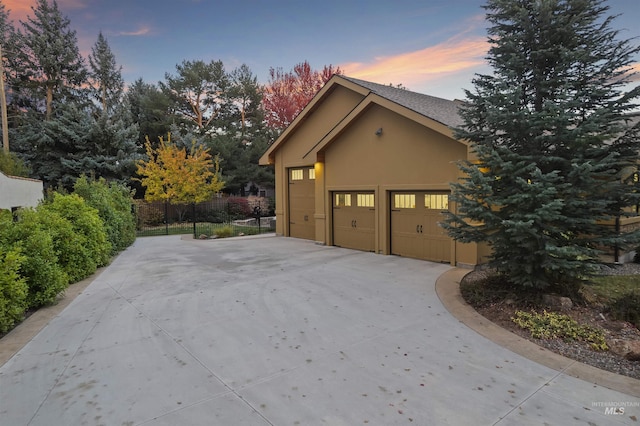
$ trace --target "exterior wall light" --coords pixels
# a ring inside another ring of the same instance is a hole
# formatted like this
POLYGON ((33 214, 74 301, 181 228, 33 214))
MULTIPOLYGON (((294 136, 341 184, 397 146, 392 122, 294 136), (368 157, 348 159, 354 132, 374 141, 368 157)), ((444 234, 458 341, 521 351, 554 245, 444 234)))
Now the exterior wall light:
POLYGON ((383 128, 381 127, 377 129, 375 133, 376 136, 381 136, 383 132, 383 128))

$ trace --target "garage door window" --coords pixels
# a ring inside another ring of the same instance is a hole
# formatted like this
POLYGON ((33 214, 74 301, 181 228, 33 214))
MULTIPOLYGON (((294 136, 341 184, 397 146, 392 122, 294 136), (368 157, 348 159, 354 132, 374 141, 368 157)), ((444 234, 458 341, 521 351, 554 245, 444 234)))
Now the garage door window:
POLYGON ((335 194, 335 206, 344 206, 346 207, 351 206, 351 194, 347 193, 337 193, 339 194, 335 194))
POLYGON ((401 209, 413 209, 416 207, 415 202, 415 194, 394 194, 394 207, 401 209))
POLYGON ((425 194, 424 200, 425 204, 424 203, 425 208, 429 209, 440 210, 448 210, 448 194, 425 194))
POLYGON ((357 206, 362 207, 374 207, 374 194, 359 194, 361 193, 357 194, 357 206))
POLYGON ((308 176, 309 180, 315 180, 315 169, 308 169, 308 176))
POLYGON ((301 169, 295 169, 291 171, 291 179, 292 181, 297 180, 303 180, 303 170, 301 169))

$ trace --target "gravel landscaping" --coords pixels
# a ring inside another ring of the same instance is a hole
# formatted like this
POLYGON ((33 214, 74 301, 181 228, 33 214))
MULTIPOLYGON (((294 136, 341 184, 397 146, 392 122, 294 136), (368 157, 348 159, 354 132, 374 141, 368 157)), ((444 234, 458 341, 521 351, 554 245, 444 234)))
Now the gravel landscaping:
MULTIPOLYGON (((561 339, 534 339, 529 332, 516 325, 511 319, 517 310, 528 310, 507 299, 496 302, 483 306, 473 306, 479 313, 488 319, 508 330, 541 346, 564 356, 601 369, 634 378, 640 379, 640 361, 633 361, 609 351, 597 351, 590 348, 587 342, 567 342, 561 339)), ((603 329, 608 343, 616 339, 640 341, 640 331, 634 325, 627 322, 614 320, 596 306, 585 306, 575 305, 570 309, 562 312, 581 324, 603 329)), ((630 263, 622 265, 613 265, 603 268, 603 275, 627 275, 640 274, 640 264, 630 263)), ((489 273, 485 270, 478 270, 470 273, 463 279, 461 285, 477 282, 487 277, 489 273)))

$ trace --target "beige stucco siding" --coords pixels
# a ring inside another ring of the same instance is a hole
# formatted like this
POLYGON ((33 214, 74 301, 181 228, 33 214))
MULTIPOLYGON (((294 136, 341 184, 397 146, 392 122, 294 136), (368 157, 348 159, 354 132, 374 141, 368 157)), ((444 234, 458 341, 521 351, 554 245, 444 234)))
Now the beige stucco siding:
POLYGON ((332 245, 331 202, 331 191, 350 190, 374 191, 376 198, 376 252, 388 254, 390 250, 389 219, 389 192, 399 190, 438 190, 449 191, 451 182, 457 181, 459 173, 456 162, 467 155, 467 146, 405 117, 380 106, 373 104, 348 126, 324 151, 324 180, 325 188, 323 200, 324 213, 328 223, 324 228, 324 242, 332 245), (378 128, 382 128, 382 135, 375 135, 378 128))
MULTIPOLYGON (((314 202, 302 212, 305 221, 312 215, 315 227, 315 241, 333 246, 335 232, 339 244, 349 247, 360 247, 360 238, 367 234, 366 251, 371 249, 371 215, 373 215, 374 252, 391 254, 391 239, 398 248, 404 240, 412 247, 417 246, 397 222, 392 236, 390 203, 394 191, 412 193, 417 197, 439 192, 449 192, 451 184, 461 177, 457 162, 468 158, 468 144, 455 138, 450 126, 456 126, 458 106, 453 102, 366 82, 334 76, 260 159, 260 164, 275 164, 277 234, 291 236, 290 221, 295 221, 294 234, 298 234, 298 219, 289 218, 289 210, 299 217, 302 204, 294 209, 289 206, 290 198, 289 169, 315 169, 314 202), (346 202, 346 194, 359 200, 352 204, 346 202), (340 193, 340 203, 334 206, 334 193, 340 193), (333 223, 334 210, 338 210, 336 228, 333 223), (376 199, 371 207, 371 193, 376 199)), ((426 258, 451 259, 452 263, 474 265, 480 262, 486 250, 474 244, 462 244, 451 241, 450 257, 446 255, 446 242, 433 232, 432 221, 427 221, 426 234, 419 225, 425 256, 413 251, 408 254, 426 258), (431 240, 440 242, 429 245, 431 240)), ((427 220, 421 215, 419 219, 403 215, 408 220, 427 220)), ((449 209, 455 211, 455 203, 449 202, 449 209)))
POLYGON ((315 162, 314 158, 303 158, 307 153, 341 120, 363 99, 362 95, 338 85, 329 96, 312 111, 308 112, 305 116, 304 123, 296 127, 294 132, 289 135, 285 143, 275 151, 276 216, 276 233, 283 235, 289 235, 289 229, 288 224, 289 220, 286 205, 288 198, 288 169, 294 167, 308 166, 313 167, 315 162))
POLYGON ((398 185, 412 189, 415 185, 424 188, 426 184, 430 188, 438 186, 442 189, 449 189, 449 184, 458 178, 458 169, 455 162, 466 156, 467 147, 460 143, 393 112, 374 104, 354 121, 325 151, 326 175, 326 186, 348 185, 383 185, 390 186, 398 185), (382 133, 379 137, 375 133, 378 128, 383 128, 382 133))

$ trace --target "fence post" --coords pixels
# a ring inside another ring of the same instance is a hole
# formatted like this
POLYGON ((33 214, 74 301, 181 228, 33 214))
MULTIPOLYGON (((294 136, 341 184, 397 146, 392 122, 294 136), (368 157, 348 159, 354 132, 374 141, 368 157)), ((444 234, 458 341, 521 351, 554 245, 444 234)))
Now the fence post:
POLYGON ((196 232, 196 205, 194 201, 192 204, 192 211, 193 229, 193 234, 195 240, 197 237, 196 232))
POLYGON ((169 235, 168 218, 168 200, 165 200, 165 209, 164 213, 165 227, 165 235, 169 235))

